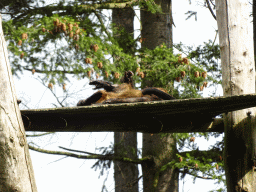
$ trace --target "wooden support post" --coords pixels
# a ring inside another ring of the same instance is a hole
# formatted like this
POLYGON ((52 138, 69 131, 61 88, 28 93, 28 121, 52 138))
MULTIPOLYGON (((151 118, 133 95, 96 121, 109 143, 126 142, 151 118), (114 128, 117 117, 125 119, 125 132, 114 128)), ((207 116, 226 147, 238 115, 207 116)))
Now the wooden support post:
POLYGON ((5 191, 28 192, 37 192, 32 164, 29 153, 23 123, 21 117, 20 111, 18 105, 11 72, 7 50, 7 48, 2 29, 2 19, 0 14, 0 190, 4 192, 5 191))
MULTIPOLYGON (((255 92, 255 70, 253 50, 253 40, 249 34, 249 7, 249 2, 242 0, 216 0, 216 6, 219 37, 219 41, 221 53, 222 75, 224 96, 229 96, 245 94, 251 94, 255 92)), ((228 192, 237 192, 243 191, 252 192, 256 191, 255 184, 255 177, 253 161, 253 156, 255 145, 252 138, 255 131, 255 108, 249 108, 228 113, 224 115, 225 143, 224 158, 227 187, 228 192)))

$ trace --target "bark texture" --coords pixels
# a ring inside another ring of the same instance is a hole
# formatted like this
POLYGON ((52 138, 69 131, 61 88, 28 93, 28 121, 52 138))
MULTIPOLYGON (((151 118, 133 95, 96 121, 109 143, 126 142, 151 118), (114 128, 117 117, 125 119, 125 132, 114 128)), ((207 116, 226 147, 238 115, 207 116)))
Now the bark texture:
POLYGON ((143 191, 154 192, 152 191, 159 192, 178 192, 178 178, 179 174, 178 170, 167 166, 166 170, 160 171, 162 167, 170 162, 176 157, 175 155, 177 152, 176 146, 176 142, 172 134, 166 134, 163 136, 160 134, 147 134, 143 133, 143 152, 142 157, 151 157, 153 158, 147 161, 142 164, 143 178, 143 191))
MULTIPOLYGON (((125 162, 115 161, 114 164, 115 191, 116 192, 138 192, 138 168, 137 164, 129 163, 125 162)), ((115 155, 129 158, 133 159, 137 159, 137 132, 115 132, 114 135, 115 151, 115 155)), ((133 26, 134 18, 134 10, 130 8, 123 9, 112 9, 112 22, 116 24, 116 27, 121 28, 123 27, 128 34, 133 40, 134 24, 133 26)), ((133 48, 130 44, 130 39, 121 36, 125 34, 114 34, 119 42, 119 46, 121 46, 126 53, 131 53, 135 50, 130 50, 133 48)), ((131 70, 130 68, 126 70, 131 70)))
POLYGON ((163 12, 163 14, 158 13, 154 14, 150 12, 141 10, 142 33, 142 47, 148 48, 149 49, 153 49, 157 46, 159 46, 164 43, 165 43, 167 47, 172 47, 172 23, 173 25, 172 17, 171 0, 156 0, 155 3, 162 6, 161 7, 163 12))
MULTIPOLYGON (((176 156, 177 151, 175 138, 170 134, 165 134, 164 136, 161 134, 147 134, 143 133, 143 157, 152 157, 152 159, 147 161, 142 164, 143 178, 143 190, 151 192, 153 191, 166 192, 178 192, 178 178, 179 174, 177 169, 170 167, 162 171, 159 170, 169 162, 171 162, 176 156)), ((142 34, 142 48, 154 49, 157 46, 159 46, 164 43, 169 47, 172 47, 172 11, 171 0, 157 0, 154 2, 162 7, 163 14, 153 14, 149 12, 141 10, 142 34)), ((143 85, 150 87, 154 87, 154 82, 144 82, 143 85)))
POLYGON ((5 192, 35 192, 38 190, 36 188, 34 174, 30 157, 23 124, 21 117, 20 111, 17 103, 17 99, 14 87, 9 61, 6 44, 3 33, 2 28, 2 19, 0 14, 0 191, 5 192))
MULTIPOLYGON (((249 23, 249 15, 248 10, 249 2, 242 0, 218 0, 216 3, 217 17, 219 36, 219 41, 221 53, 222 72, 223 82, 223 88, 224 96, 237 95, 255 93, 255 67, 253 53, 253 42, 250 38, 248 27, 249 23)), ((236 111, 225 114, 224 125, 225 123, 225 143, 224 158, 227 187, 228 192, 236 192, 244 191, 251 192, 256 191, 255 185, 256 181, 254 169, 255 153, 255 108, 249 108, 242 110, 236 111)))
MULTIPOLYGON (((254 48, 254 61, 255 63, 256 49, 256 0, 253 0, 252 12, 253 14, 252 13, 253 19, 253 34, 254 48)), ((255 65, 256 67, 256 62, 255 65)), ((256 82, 255 83, 256 85, 256 82)))
MULTIPOLYGON (((115 188, 115 192, 138 192, 138 168, 137 164, 118 161, 114 161, 114 168, 115 188)), ((129 158, 133 159, 137 159, 137 132, 133 133, 129 132, 115 132, 114 134, 115 148, 115 155, 129 158)))

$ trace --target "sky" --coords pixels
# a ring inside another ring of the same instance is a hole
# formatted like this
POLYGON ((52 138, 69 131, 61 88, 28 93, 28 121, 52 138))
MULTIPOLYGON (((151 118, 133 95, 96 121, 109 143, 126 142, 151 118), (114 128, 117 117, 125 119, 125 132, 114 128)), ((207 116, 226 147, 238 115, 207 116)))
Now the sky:
MULTIPOLYGON (((100 191, 104 183, 109 191, 114 191, 113 170, 111 169, 99 178, 100 170, 94 171, 91 167, 95 162, 95 160, 85 160, 72 158, 68 158, 61 156, 49 155, 36 152, 30 150, 37 186, 39 192, 57 192, 55 191, 68 192, 72 191, 79 192, 96 192, 100 191)), ((193 0, 191 6, 188 0, 173 0, 173 17, 176 27, 173 27, 173 40, 175 44, 181 42, 186 45, 192 45, 196 46, 215 38, 217 27, 217 23, 213 18, 208 9, 204 8, 193 0), (190 10, 198 12, 196 22, 194 17, 187 20, 185 13, 190 10)), ((52 135, 36 138, 36 140, 27 139, 42 148, 50 150, 60 150, 58 146, 95 153, 100 153, 95 150, 97 147, 108 146, 113 142, 113 133, 101 132, 103 133, 56 133, 52 135)), ((31 72, 24 72, 20 79, 14 77, 18 98, 22 98, 24 102, 29 104, 30 108, 43 108, 54 107, 51 102, 54 102, 54 98, 48 89, 40 84, 36 79, 38 75, 32 75, 31 72)), ((198 179, 195 184, 187 175, 185 179, 180 181, 180 192, 204 192, 209 190, 213 190, 218 186, 212 181, 207 181, 198 179)), ((78 81, 74 81, 66 86, 70 91, 80 89, 88 83, 88 79, 78 81)), ((196 142, 200 150, 207 150, 209 145, 215 143, 214 138, 207 141, 196 137, 196 142)), ((79 96, 85 98, 92 94, 91 87, 87 85, 79 96)), ((141 133, 138 133, 138 147, 141 148, 141 133)), ((54 91, 60 95, 62 94, 61 88, 54 88, 54 91)), ((222 96, 222 90, 218 89, 218 95, 222 96)), ((139 27, 138 21, 135 21, 135 27, 139 27)), ((207 89, 203 94, 207 97, 207 89)), ((31 131, 26 134, 33 134, 31 131)))

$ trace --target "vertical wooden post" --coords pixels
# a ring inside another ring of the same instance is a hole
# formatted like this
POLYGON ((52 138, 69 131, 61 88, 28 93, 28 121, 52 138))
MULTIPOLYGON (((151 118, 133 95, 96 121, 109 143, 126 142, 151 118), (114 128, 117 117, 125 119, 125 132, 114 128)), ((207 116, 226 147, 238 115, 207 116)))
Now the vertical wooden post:
MULTIPOLYGON (((250 37, 248 28, 249 22, 248 1, 240 0, 217 0, 216 5, 217 17, 221 55, 222 70, 223 88, 224 96, 255 93, 255 70, 253 50, 253 39, 250 37)), ((256 191, 255 186, 255 174, 253 170, 253 158, 254 144, 253 140, 255 127, 255 112, 254 108, 247 109, 231 112, 225 115, 225 143, 224 158, 227 186, 228 192, 244 191, 251 192, 256 191)))
POLYGON ((6 44, 3 33, 2 28, 2 19, 0 14, 0 191, 35 192, 37 191, 32 164, 30 157, 27 143, 23 124, 19 108, 17 104, 17 100, 8 57, 6 44))

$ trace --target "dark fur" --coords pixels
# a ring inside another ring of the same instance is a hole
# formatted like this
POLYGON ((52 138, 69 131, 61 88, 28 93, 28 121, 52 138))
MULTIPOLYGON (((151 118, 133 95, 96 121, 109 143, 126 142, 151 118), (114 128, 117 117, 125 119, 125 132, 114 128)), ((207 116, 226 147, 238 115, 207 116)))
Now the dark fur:
POLYGON ((93 89, 98 89, 102 88, 105 90, 101 90, 95 93, 91 96, 88 98, 84 100, 80 100, 77 104, 77 106, 83 106, 100 103, 101 104, 122 103, 144 102, 149 101, 170 100, 176 99, 162 90, 164 89, 158 88, 146 88, 142 90, 138 90, 134 89, 134 85, 132 77, 133 76, 133 72, 129 71, 127 73, 126 71, 123 79, 123 83, 120 85, 113 84, 109 82, 100 80, 94 81, 92 81, 88 84, 97 86, 93 89))

